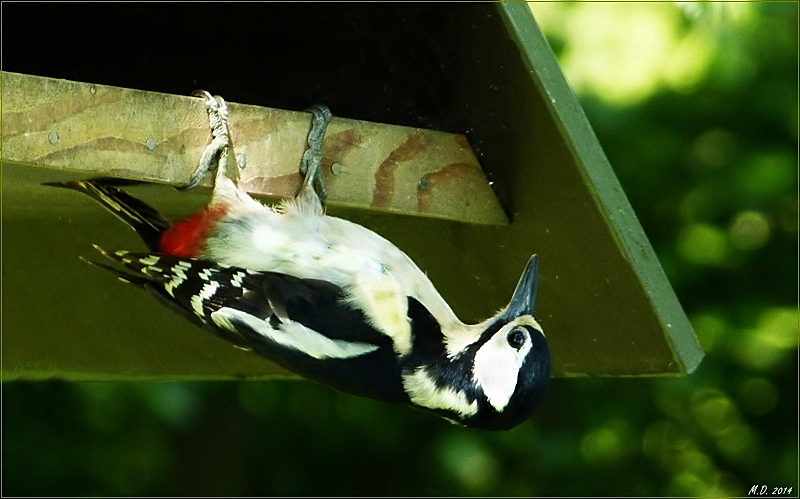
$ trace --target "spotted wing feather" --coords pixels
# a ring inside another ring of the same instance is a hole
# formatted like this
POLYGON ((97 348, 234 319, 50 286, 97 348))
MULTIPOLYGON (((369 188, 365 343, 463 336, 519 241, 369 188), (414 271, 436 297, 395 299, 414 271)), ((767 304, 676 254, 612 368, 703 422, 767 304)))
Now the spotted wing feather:
POLYGON ((380 345, 386 345, 390 340, 365 323, 362 312, 344 304, 342 288, 325 281, 299 278, 285 274, 248 270, 235 267, 223 267, 204 260, 180 258, 155 254, 120 251, 112 252, 98 248, 105 256, 122 264, 128 272, 122 271, 106 265, 102 266, 117 273, 120 279, 146 289, 171 308, 238 346, 253 349, 265 356, 280 361, 289 353, 301 355, 327 348, 329 352, 318 355, 338 355, 329 351, 338 348, 345 357, 348 351, 340 350, 355 345, 366 353, 380 345), (307 333, 311 338, 300 342, 287 336, 307 333), (318 340, 334 342, 321 346, 314 344, 318 340))

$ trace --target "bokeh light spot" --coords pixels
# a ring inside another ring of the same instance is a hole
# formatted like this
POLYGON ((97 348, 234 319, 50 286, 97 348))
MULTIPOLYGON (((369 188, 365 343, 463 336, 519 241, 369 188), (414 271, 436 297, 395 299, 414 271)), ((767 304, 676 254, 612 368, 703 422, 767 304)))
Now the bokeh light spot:
POLYGON ((710 224, 700 223, 696 223, 688 226, 681 232, 678 238, 678 250, 682 257, 691 262, 703 265, 717 265, 722 264, 727 254, 727 238, 724 232, 719 228, 710 224))
POLYGON ((675 91, 687 93, 695 90, 704 79, 712 61, 714 43, 708 32, 697 30, 689 32, 685 37, 676 41, 673 51, 667 59, 663 68, 663 77, 667 84, 675 91))
POLYGON ((765 414, 773 411, 776 406, 779 397, 777 387, 769 380, 762 377, 752 377, 745 380, 740 383, 738 397, 740 407, 749 413, 758 415, 765 414))
POLYGON ((737 181, 739 185, 739 191, 753 201, 767 200, 779 195, 796 186, 797 182, 797 154, 793 151, 765 151, 755 155, 743 164, 737 172, 737 181))
POLYGON ((497 461, 480 440, 462 433, 460 433, 445 440, 439 447, 440 459, 444 467, 467 489, 477 493, 483 491, 491 490, 499 475, 499 465, 497 461))
POLYGON ((798 345, 798 314, 796 308, 788 307, 772 307, 767 309, 761 314, 758 326, 761 336, 765 342, 777 348, 788 350, 795 349, 798 345))
POLYGON ((714 30, 694 28, 687 29, 680 9, 673 4, 629 2, 624 8, 611 4, 589 2, 583 3, 571 3, 567 6, 555 5, 545 2, 530 2, 531 9, 538 20, 548 27, 548 31, 564 41, 563 51, 560 60, 565 76, 578 94, 592 94, 611 104, 629 106, 649 97, 663 88, 681 92, 693 92, 706 77, 713 62, 716 46, 714 30), (568 10, 570 15, 562 15, 568 10))
POLYGON ((580 448, 582 456, 585 461, 593 464, 612 465, 618 462, 627 455, 630 449, 632 437, 629 425, 623 420, 614 420, 605 425, 594 429, 587 433, 582 440, 580 448))
POLYGON ((759 370, 770 369, 788 356, 790 351, 794 351, 798 344, 798 313, 796 308, 788 307, 769 307, 760 314, 756 327, 742 331, 737 341, 731 345, 732 353, 735 359, 744 366, 759 370))
POLYGON ((736 137, 728 131, 716 128, 712 128, 701 133, 691 144, 687 153, 687 159, 690 164, 701 169, 712 170, 720 168, 730 164, 737 150, 737 146, 736 137))
POLYGON ((721 391, 715 388, 701 388, 692 393, 691 406, 691 411, 697 422, 700 427, 710 434, 715 434, 729 428, 738 422, 738 411, 734 403, 721 391))
POLYGON ((764 245, 769 239, 771 230, 769 221, 765 215, 758 211, 744 211, 737 214, 733 219, 729 228, 729 237, 732 244, 738 248, 744 250, 749 250, 756 249, 764 245))
POLYGON ((696 333, 703 349, 707 353, 713 351, 718 341, 723 337, 725 332, 729 327, 721 315, 716 313, 709 312, 694 315, 691 319, 692 326, 696 333))

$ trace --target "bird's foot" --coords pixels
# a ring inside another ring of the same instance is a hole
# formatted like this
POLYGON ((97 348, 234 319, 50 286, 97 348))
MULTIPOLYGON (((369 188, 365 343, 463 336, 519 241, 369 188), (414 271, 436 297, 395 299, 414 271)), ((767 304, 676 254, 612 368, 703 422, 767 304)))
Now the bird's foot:
POLYGON ((321 206, 324 206, 327 195, 327 191, 321 166, 323 152, 322 148, 325 134, 328 124, 333 117, 327 106, 319 104, 307 109, 312 114, 311 127, 307 139, 308 147, 301 160, 300 171, 305 176, 297 196, 298 198, 316 195, 321 206))
POLYGON ((210 171, 217 170, 217 175, 227 176, 235 183, 238 179, 238 166, 234 168, 228 168, 230 158, 234 157, 228 124, 228 111, 227 106, 223 98, 219 96, 212 96, 209 92, 202 90, 196 90, 193 95, 203 98, 208 115, 212 136, 212 141, 205 149, 202 154, 197 168, 186 185, 179 187, 180 190, 189 190, 199 185, 210 171))

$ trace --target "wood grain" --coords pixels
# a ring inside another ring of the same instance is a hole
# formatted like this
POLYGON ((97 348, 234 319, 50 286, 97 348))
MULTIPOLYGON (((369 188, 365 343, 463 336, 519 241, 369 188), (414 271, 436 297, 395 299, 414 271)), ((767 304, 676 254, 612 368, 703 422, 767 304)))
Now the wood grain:
MULTIPOLYGON (((186 183, 210 137, 205 109, 200 98, 167 94, 5 72, 2 76, 2 160, 37 168, 67 170, 91 176, 106 175, 178 185, 186 183)), ((461 135, 335 117, 329 126, 324 145, 323 165, 331 204, 448 219, 472 223, 502 225, 509 222, 465 137, 461 135), (441 177, 446 171, 447 181, 433 188, 430 182, 441 177), (462 165, 456 171, 449 167, 454 164, 462 165)), ((278 197, 293 196, 301 181, 298 169, 310 124, 310 114, 228 102, 231 133, 237 154, 244 154, 247 165, 241 175, 243 186, 253 194, 278 197)))

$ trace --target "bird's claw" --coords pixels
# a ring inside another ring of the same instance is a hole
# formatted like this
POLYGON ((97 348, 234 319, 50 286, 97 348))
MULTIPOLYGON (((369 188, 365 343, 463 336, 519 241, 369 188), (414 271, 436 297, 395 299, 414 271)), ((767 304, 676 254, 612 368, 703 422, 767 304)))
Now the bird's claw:
MULTIPOLYGON (((204 90, 196 90, 192 95, 202 98, 208 114, 212 137, 211 143, 204 149, 198 166, 191 176, 189 182, 185 185, 178 187, 179 190, 190 190, 200 184, 209 172, 216 169, 218 179, 220 175, 227 176, 236 183, 238 179, 238 165, 228 169, 229 158, 234 158, 228 123, 228 109, 223 97, 213 95, 204 90)), ((317 198, 314 204, 319 203, 320 207, 324 206, 327 192, 321 167, 323 152, 323 142, 327 127, 332 118, 332 114, 327 106, 319 104, 307 109, 312 114, 311 127, 307 138, 308 148, 304 153, 301 161, 300 170, 305 177, 297 196, 317 198)))
POLYGON ((307 138, 308 148, 303 155, 300 167, 300 171, 304 176, 304 180, 301 188, 301 192, 308 187, 311 187, 318 197, 323 205, 327 196, 327 191, 321 169, 321 164, 323 153, 322 148, 325 134, 328 124, 332 118, 332 114, 327 106, 318 104, 306 110, 312 114, 311 127, 307 138))
POLYGON ((227 106, 223 98, 219 96, 215 96, 204 90, 196 90, 191 95, 203 98, 208 115, 212 136, 212 142, 204 149, 197 168, 191 176, 189 182, 185 185, 178 187, 179 190, 189 190, 199 185, 210 171, 220 169, 224 173, 232 176, 233 180, 238 179, 238 168, 228 173, 227 164, 228 157, 232 156, 232 147, 228 125, 228 111, 227 106))

